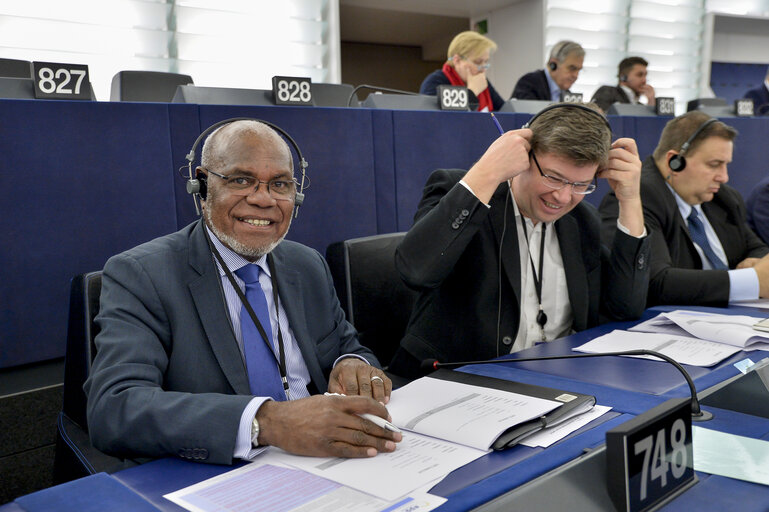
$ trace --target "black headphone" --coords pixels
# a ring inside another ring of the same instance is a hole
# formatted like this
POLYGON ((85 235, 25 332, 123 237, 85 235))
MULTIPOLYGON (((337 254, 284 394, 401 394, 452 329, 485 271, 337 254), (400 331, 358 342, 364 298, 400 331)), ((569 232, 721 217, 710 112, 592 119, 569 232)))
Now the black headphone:
POLYGON ((522 128, 529 128, 532 123, 541 115, 551 110, 558 108, 574 108, 583 110, 591 113, 599 117, 604 122, 611 133, 611 127, 606 117, 595 110, 580 103, 555 103, 557 104, 550 105, 535 114, 522 128))
MULTIPOLYGON (((193 196, 197 213, 200 214, 200 200, 205 200, 207 193, 207 178, 203 173, 199 172, 193 175, 193 164, 195 160, 195 153, 198 146, 205 137, 215 130, 224 125, 238 121, 255 121, 264 124, 268 126, 277 132, 292 146, 298 157, 301 176, 298 189, 295 198, 294 218, 298 217, 298 212, 299 208, 303 203, 305 195, 303 191, 310 179, 306 175, 307 162, 304 158, 298 145, 290 135, 278 126, 266 121, 260 119, 244 117, 226 119, 213 124, 204 130, 197 138, 194 142, 189 152, 185 157, 188 162, 187 166, 188 171, 186 187, 186 191, 193 196)), ((179 171, 181 173, 184 166, 182 166, 179 171)))
POLYGON ((668 162, 670 169, 675 172, 681 172, 686 166, 686 160, 684 155, 692 143, 700 133, 704 131, 707 126, 718 121, 716 118, 711 118, 704 122, 687 140, 681 147, 679 153, 671 156, 668 162))
POLYGON ((619 76, 620 82, 626 82, 628 80, 628 76, 627 74, 623 74, 619 76))
POLYGON ((550 61, 548 64, 549 69, 553 71, 555 71, 557 68, 557 62, 555 61, 550 61))

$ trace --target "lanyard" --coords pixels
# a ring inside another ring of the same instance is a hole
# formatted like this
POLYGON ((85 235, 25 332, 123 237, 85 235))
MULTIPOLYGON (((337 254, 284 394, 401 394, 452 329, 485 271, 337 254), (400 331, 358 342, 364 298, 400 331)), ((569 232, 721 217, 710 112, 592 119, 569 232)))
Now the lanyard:
MULTIPOLYGON (((267 344, 270 353, 274 354, 271 341, 268 338, 262 325, 249 302, 235 280, 231 272, 225 263, 222 257, 210 239, 206 228, 203 226, 204 233, 207 241, 214 255, 221 266, 224 270, 227 277, 231 284, 258 330, 263 340, 267 344)), ((279 356, 276 360, 287 400, 290 400, 289 387, 286 369, 284 343, 280 326, 280 322, 278 320, 277 328, 279 352, 279 356)), ((268 254, 266 259, 270 270, 274 304, 277 312, 279 303, 278 298, 278 286, 275 278, 276 272, 271 254, 268 254)))
POLYGON ((539 304, 539 309, 536 320, 541 330, 542 341, 545 341, 544 327, 547 321, 547 316, 542 307, 542 282, 545 240, 546 230, 546 225, 543 221, 541 231, 541 238, 539 260, 539 272, 536 271, 533 260, 530 253, 528 234, 525 220, 523 215, 520 215, 521 223, 527 245, 527 252, 531 266, 535 287, 539 304))

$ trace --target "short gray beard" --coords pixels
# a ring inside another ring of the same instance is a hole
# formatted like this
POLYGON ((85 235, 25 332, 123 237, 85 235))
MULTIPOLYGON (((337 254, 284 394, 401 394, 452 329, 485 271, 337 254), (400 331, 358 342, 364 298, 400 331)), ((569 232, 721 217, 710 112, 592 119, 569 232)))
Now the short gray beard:
POLYGON ((215 225, 212 219, 212 207, 216 198, 209 193, 204 210, 204 214, 207 226, 215 235, 220 241, 232 250, 246 259, 252 261, 254 261, 275 249, 284 239, 290 227, 293 215, 289 215, 289 225, 285 232, 281 237, 274 241, 264 245, 255 247, 249 246, 222 232, 215 225))

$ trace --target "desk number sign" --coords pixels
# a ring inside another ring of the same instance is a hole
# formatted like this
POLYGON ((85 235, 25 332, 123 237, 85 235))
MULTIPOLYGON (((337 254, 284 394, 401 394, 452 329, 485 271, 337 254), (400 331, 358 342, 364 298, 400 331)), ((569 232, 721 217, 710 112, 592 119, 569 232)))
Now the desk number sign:
POLYGON ((581 93, 568 93, 568 92, 563 94, 563 102, 570 103, 582 103, 583 99, 583 94, 581 93))
POLYGON ((307 77, 296 77, 274 76, 272 80, 274 101, 276 105, 310 106, 314 106, 312 95, 311 78, 307 77))
POLYGON ((754 104, 752 99, 746 98, 735 100, 735 114, 739 117, 749 117, 754 115, 754 104))
POLYGON ((42 62, 34 61, 33 66, 33 77, 35 98, 45 99, 91 100, 91 89, 87 65, 42 62))
POLYGON ((675 102, 674 98, 670 97, 657 97, 655 104, 655 111, 657 115, 670 116, 675 115, 675 102))
POLYGON ((646 511, 667 502, 698 481, 693 469, 691 417, 691 398, 670 400, 611 430, 606 433, 607 459, 607 482, 609 494, 617 509, 626 512, 646 511))
POLYGON ((438 92, 440 110, 461 111, 467 111, 469 108, 469 100, 467 88, 462 86, 440 85, 437 90, 438 92))

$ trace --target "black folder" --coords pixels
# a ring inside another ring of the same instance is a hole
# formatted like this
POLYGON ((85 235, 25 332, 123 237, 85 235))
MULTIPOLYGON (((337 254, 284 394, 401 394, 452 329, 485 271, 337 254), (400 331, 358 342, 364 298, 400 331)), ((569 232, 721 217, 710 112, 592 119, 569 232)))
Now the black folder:
POLYGON ((557 401, 563 404, 559 407, 541 417, 511 427, 500 435, 492 445, 493 450, 501 450, 514 446, 527 437, 545 428, 553 426, 580 414, 589 411, 595 404, 595 396, 588 395, 490 377, 463 372, 441 369, 430 374, 428 377, 516 393, 523 395, 557 401))

